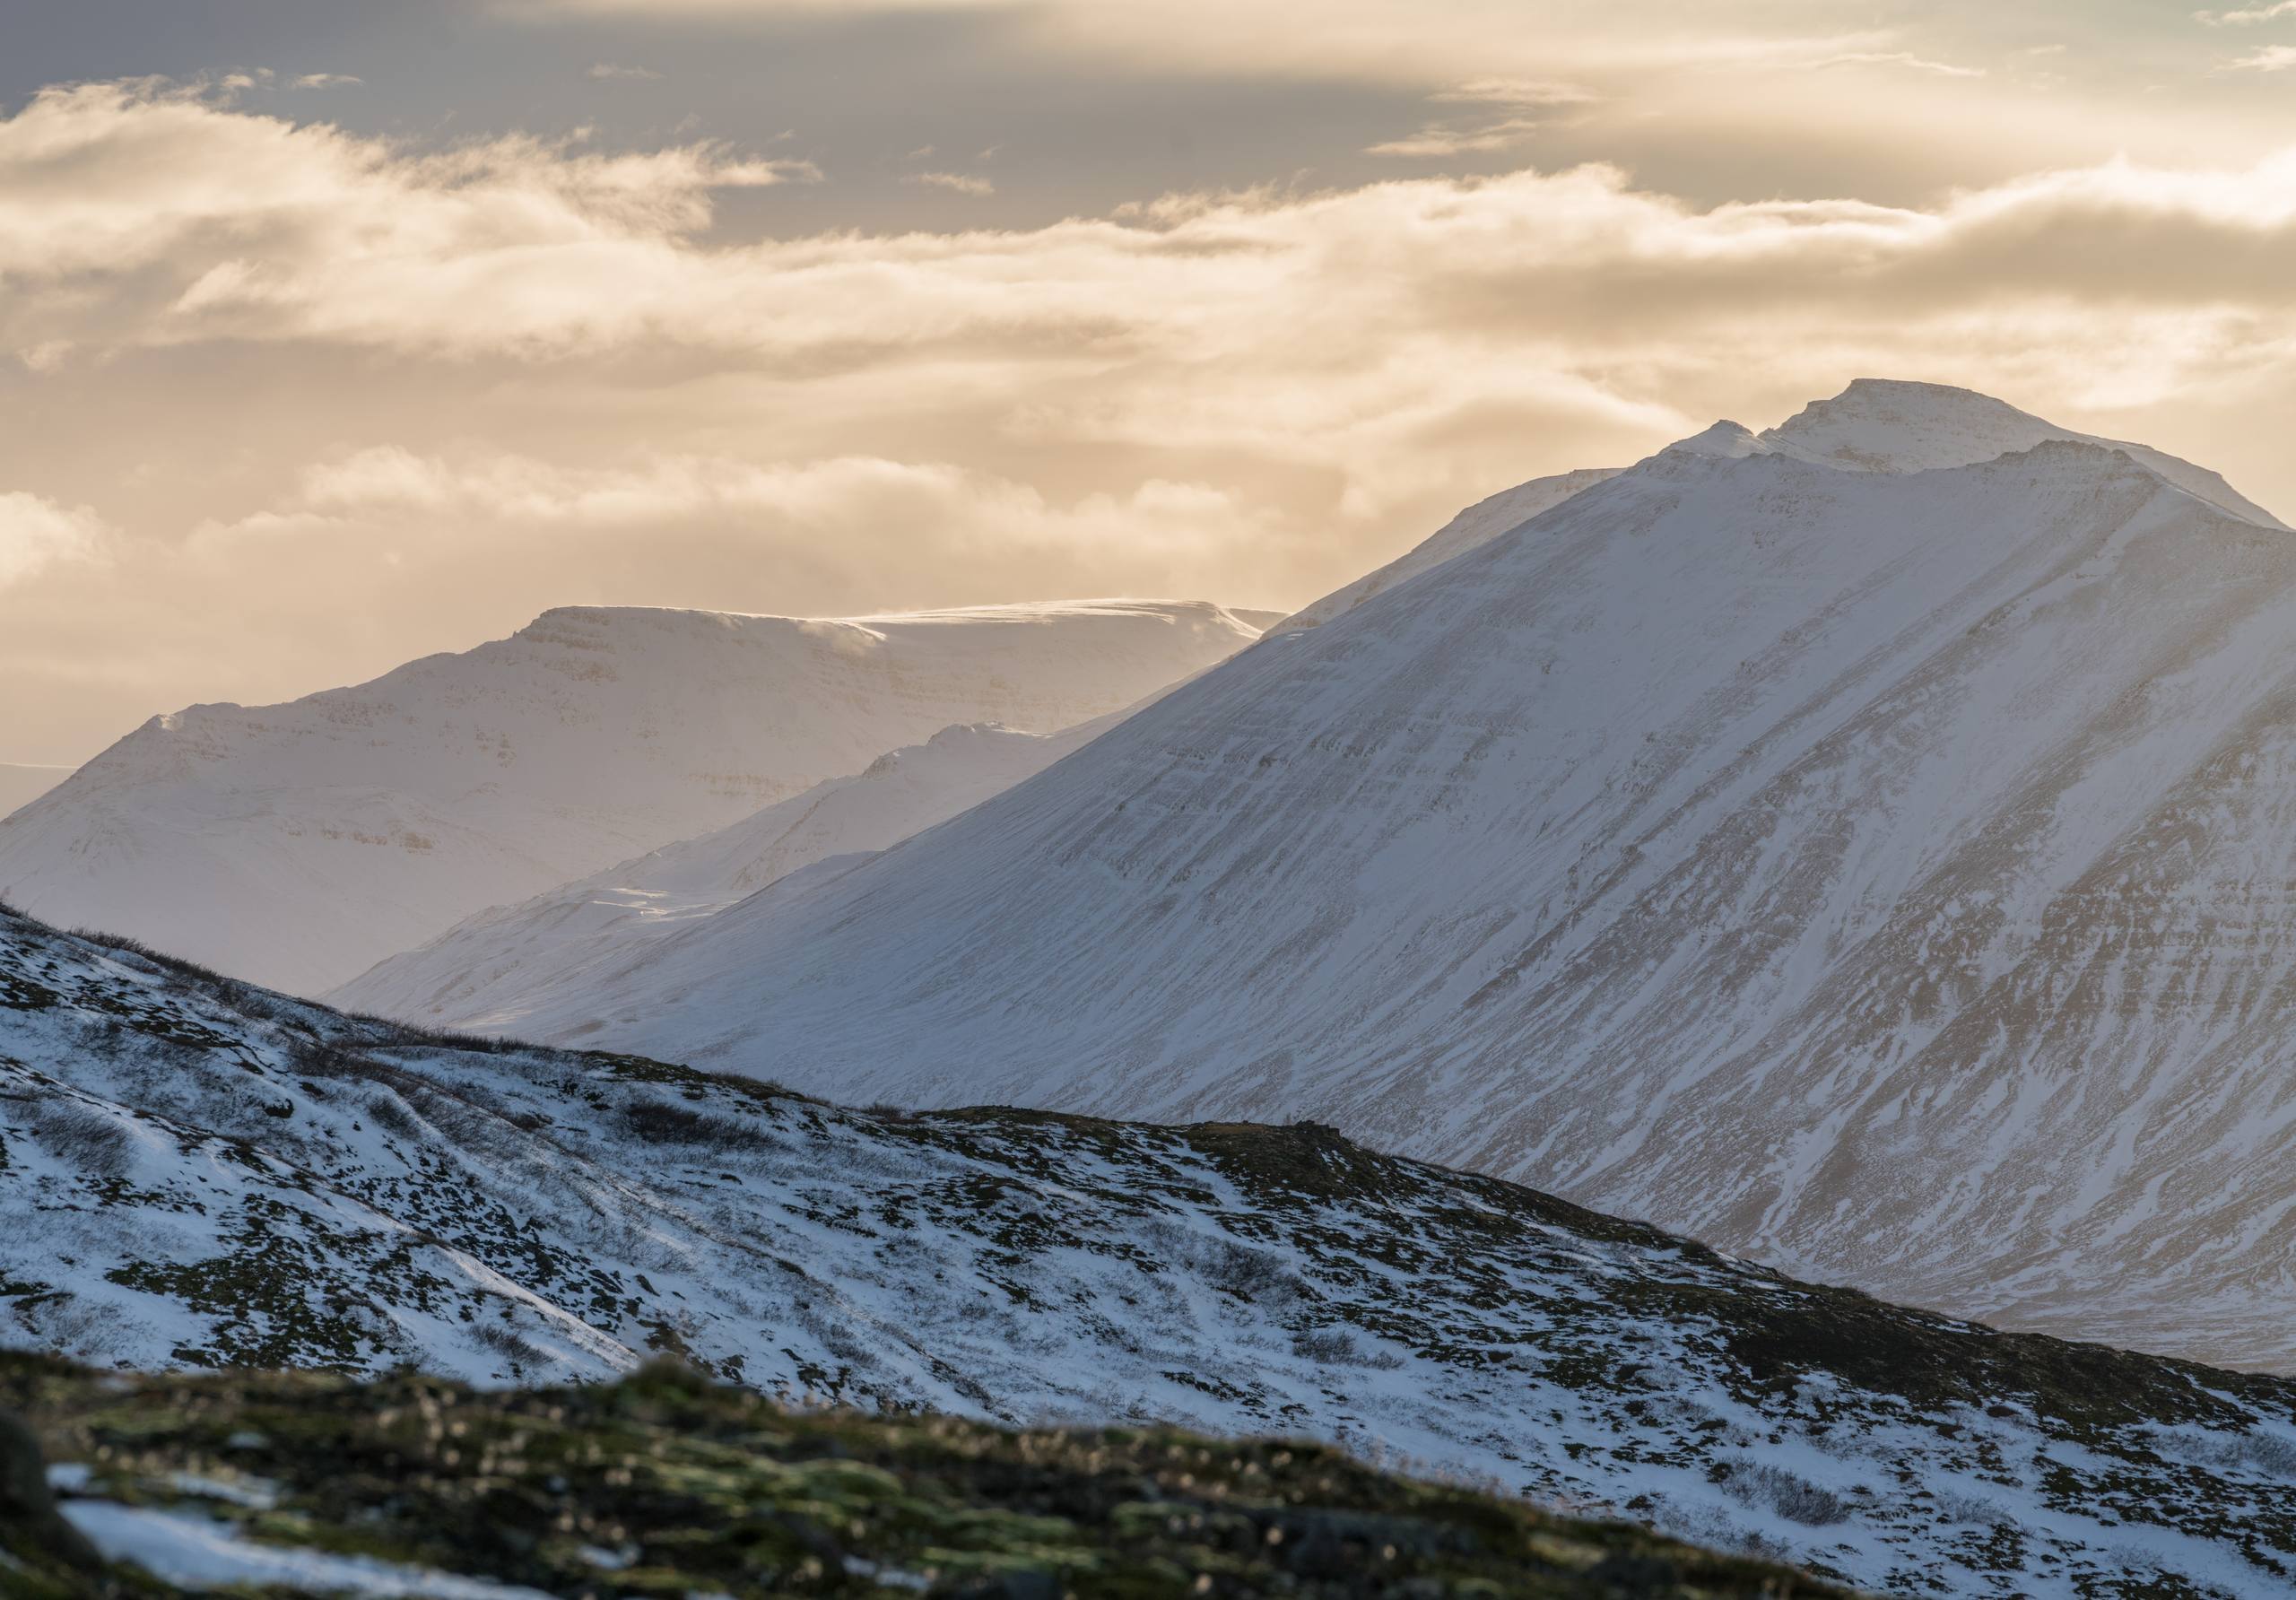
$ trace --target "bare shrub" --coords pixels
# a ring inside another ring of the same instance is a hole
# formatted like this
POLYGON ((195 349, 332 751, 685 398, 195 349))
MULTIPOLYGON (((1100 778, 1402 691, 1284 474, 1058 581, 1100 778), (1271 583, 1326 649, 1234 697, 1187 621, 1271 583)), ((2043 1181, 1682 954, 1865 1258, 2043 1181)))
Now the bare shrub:
POLYGON ((1842 1498, 1782 1468, 1761 1463, 1742 1463, 1732 1465, 1723 1482, 1724 1491, 1750 1509, 1769 1510, 1791 1522, 1810 1526, 1830 1526, 1848 1520, 1850 1507, 1842 1498))
POLYGON ((409 1139, 417 1137, 422 1131, 421 1125, 396 1094, 385 1091, 372 1095, 365 1103, 368 1117, 385 1131, 409 1139))
POLYGON ((1201 1266, 1205 1280, 1216 1289, 1254 1303, 1288 1301, 1298 1297, 1305 1285, 1286 1267, 1281 1256, 1225 1239, 1218 1241, 1201 1266))
POLYGON ((364 1077, 375 1075, 378 1064, 338 1043, 313 1036, 296 1036, 291 1039, 288 1051, 291 1066, 300 1075, 314 1078, 364 1077))
POLYGON ((632 1135, 649 1142, 695 1145, 716 1150, 733 1148, 752 1142, 748 1130, 734 1121, 682 1105, 648 1098, 635 1098, 621 1108, 620 1119, 632 1135))
POLYGON ((422 1043, 437 1048, 481 1054, 514 1054, 537 1050, 543 1048, 527 1041, 506 1036, 486 1036, 455 1030, 418 1030, 422 1043))
POLYGON ((2143 1436, 2147 1446, 2171 1459, 2202 1463, 2220 1470, 2257 1473, 2272 1478, 2296 1482, 2296 1440, 2283 1434, 2264 1431, 2194 1433, 2148 1429, 2143 1436))
POLYGON ((233 980, 213 969, 195 961, 163 952, 134 936, 86 928, 71 929, 70 936, 142 961, 181 978, 191 979, 214 989, 238 987, 233 980))
POLYGON ((126 1177, 132 1164, 132 1141, 128 1132, 112 1118, 81 1105, 64 1104, 43 1106, 35 1115, 34 1136, 43 1147, 88 1177, 115 1180, 126 1177))
POLYGON ((514 1370, 545 1366, 550 1361, 548 1354, 513 1328, 500 1323, 483 1322, 472 1326, 471 1333, 474 1341, 501 1355, 509 1361, 514 1370))
POLYGON ((1401 1359, 1385 1352, 1367 1352, 1358 1343, 1352 1331, 1338 1326, 1301 1330, 1293 1335, 1292 1345, 1294 1355, 1325 1365, 1392 1370, 1402 1366, 1401 1359))

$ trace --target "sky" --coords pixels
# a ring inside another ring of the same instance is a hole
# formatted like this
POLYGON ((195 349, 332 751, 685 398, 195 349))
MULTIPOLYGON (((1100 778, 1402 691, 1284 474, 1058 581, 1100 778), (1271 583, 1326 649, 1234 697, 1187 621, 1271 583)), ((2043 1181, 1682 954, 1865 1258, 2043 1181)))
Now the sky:
POLYGON ((2140 439, 2210 465, 2283 517, 2296 507, 2296 0, 2202 10, 2150 0, 0 0, 0 761, 77 763, 150 716, 198 701, 285 700, 512 631, 549 605, 622 603, 817 615, 1123 594, 1291 609, 1402 552, 1470 501, 1533 475, 1631 461, 1724 415, 1759 429, 1865 375, 1966 384, 2082 430, 2140 439))

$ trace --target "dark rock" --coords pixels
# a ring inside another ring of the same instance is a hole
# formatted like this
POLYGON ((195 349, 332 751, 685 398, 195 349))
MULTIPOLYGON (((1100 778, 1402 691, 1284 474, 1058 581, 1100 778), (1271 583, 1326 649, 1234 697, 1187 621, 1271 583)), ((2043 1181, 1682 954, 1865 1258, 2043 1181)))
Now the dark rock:
POLYGON ((30 1428, 12 1413, 0 1410, 0 1546, 20 1559, 51 1561, 90 1570, 101 1569, 102 1560, 83 1535, 58 1513, 48 1486, 40 1448, 30 1428))

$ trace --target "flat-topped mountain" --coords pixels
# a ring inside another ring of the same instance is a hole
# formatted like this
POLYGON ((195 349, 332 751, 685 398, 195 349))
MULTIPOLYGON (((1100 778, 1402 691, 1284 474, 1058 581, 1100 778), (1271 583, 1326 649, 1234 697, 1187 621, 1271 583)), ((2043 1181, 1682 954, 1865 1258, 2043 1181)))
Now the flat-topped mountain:
POLYGON ((149 721, 0 826, 0 894, 57 921, 128 931, 236 974, 306 994, 325 990, 488 907, 518 900, 674 840, 709 831, 956 723, 991 721, 1044 734, 1118 709, 1244 647, 1258 630, 1212 604, 1111 601, 1005 606, 826 621, 629 607, 549 611, 510 639, 413 662, 371 683, 272 707, 197 706, 149 721))

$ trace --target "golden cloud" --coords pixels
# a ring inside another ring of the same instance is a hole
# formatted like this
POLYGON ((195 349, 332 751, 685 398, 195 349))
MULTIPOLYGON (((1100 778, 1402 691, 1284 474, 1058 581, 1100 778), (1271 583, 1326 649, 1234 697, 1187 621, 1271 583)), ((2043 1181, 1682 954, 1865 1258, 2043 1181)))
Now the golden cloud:
POLYGON ((0 589, 4 589, 60 565, 97 563, 109 557, 114 533, 90 507, 66 508, 45 498, 22 491, 0 493, 0 589))
MULTIPOLYGON (((362 668, 461 641, 558 601, 623 600, 810 613, 1122 590, 1290 606, 1357 576, 1484 492, 1542 472, 1622 463, 1726 413, 1757 425, 1866 372, 1971 384, 2095 430, 2147 438, 2222 467, 2284 513, 2296 494, 2260 397, 2284 397, 2296 343, 2296 151, 2212 166, 2117 161, 2052 169, 1908 204, 1838 198, 1700 204, 1606 165, 1172 196, 1034 227, 728 239, 714 196, 816 177, 810 168, 705 143, 627 153, 517 136, 422 149, 161 84, 107 84, 48 91, 0 122, 0 338, 29 396, 9 506, 29 528, 91 502, 79 535, 0 533, 16 577, 0 612, 0 672, 71 661, 73 630, 136 630, 137 648, 178 665, 218 630, 259 645, 272 694, 343 678, 344 630, 309 618, 313 594, 361 596, 362 668), (76 551, 117 547, 100 591, 76 551)), ((1443 104, 1571 114, 1571 87, 1532 78, 1445 91, 1443 104)))

